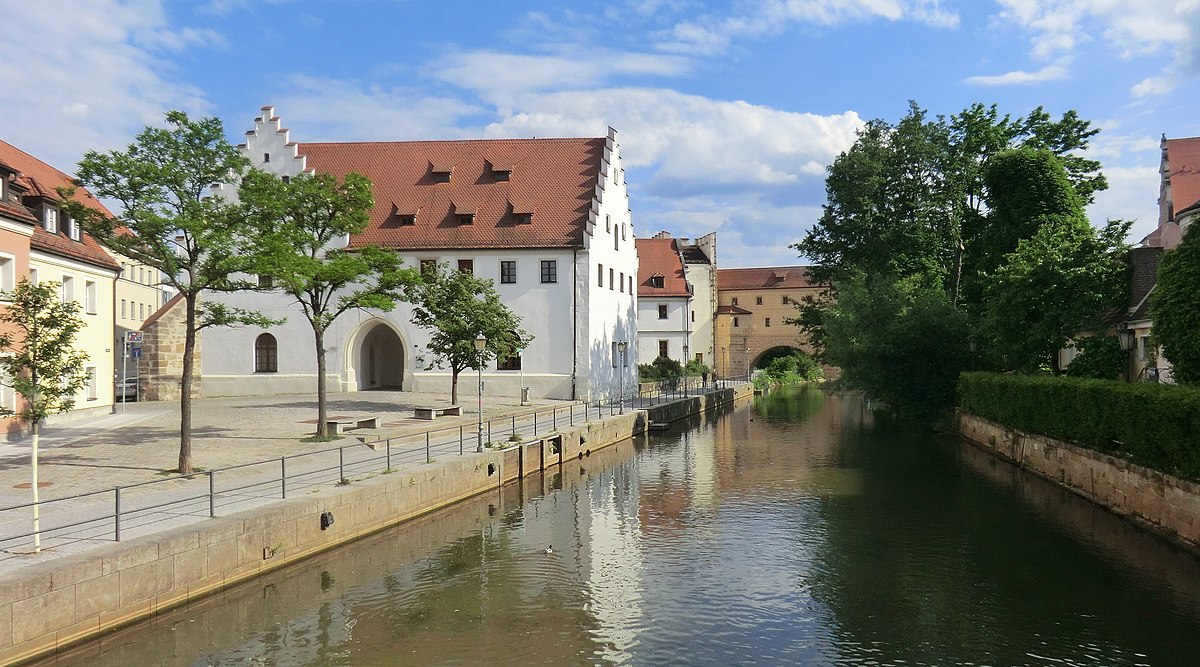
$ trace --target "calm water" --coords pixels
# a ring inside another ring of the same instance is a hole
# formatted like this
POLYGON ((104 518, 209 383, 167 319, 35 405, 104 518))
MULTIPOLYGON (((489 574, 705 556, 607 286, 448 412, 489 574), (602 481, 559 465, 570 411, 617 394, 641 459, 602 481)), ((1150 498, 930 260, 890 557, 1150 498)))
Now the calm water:
POLYGON ((965 446, 873 420, 857 399, 809 390, 778 393, 667 433, 593 453, 589 458, 326 555, 86 646, 52 664, 107 665, 669 665, 1200 665, 1200 560, 1067 493, 965 446))

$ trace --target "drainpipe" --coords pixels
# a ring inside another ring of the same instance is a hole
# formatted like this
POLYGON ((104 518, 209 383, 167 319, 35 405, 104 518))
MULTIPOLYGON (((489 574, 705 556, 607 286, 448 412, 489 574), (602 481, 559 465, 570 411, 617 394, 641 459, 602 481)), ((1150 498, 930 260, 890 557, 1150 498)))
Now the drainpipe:
POLYGON ((578 271, 577 258, 578 248, 573 248, 572 277, 572 318, 573 322, 572 333, 572 363, 571 386, 571 400, 577 400, 577 390, 576 386, 577 376, 578 348, 577 350, 578 326, 578 309, 577 305, 578 289, 577 275, 578 271))

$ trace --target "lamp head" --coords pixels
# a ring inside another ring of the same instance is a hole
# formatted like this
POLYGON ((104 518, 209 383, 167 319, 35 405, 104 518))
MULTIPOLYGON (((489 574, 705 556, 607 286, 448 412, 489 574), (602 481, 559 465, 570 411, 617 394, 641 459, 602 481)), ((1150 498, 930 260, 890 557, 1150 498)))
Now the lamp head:
POLYGON ((487 340, 485 336, 481 333, 479 333, 474 340, 474 345, 476 350, 482 352, 486 348, 487 340))

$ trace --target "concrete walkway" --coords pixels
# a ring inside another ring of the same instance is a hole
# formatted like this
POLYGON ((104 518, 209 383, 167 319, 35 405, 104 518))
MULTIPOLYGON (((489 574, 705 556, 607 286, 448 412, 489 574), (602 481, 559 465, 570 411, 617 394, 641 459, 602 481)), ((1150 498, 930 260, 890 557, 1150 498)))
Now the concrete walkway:
MULTIPOLYGON (((463 405, 463 416, 423 420, 413 418, 413 406, 448 403, 448 395, 390 391, 330 394, 329 416, 377 416, 380 429, 353 430, 346 438, 324 443, 302 442, 315 431, 316 400, 308 395, 203 399, 193 402, 193 463, 200 471, 217 470, 220 477, 221 514, 272 501, 289 492, 280 483, 280 457, 312 454, 283 463, 293 494, 307 486, 335 482, 343 472, 348 478, 381 472, 389 460, 394 466, 425 461, 427 445, 444 454, 475 450, 478 414, 472 400, 463 405), (360 443, 391 438, 371 448, 360 443), (430 439, 423 434, 437 428, 430 439)), ((117 412, 44 428, 40 441, 39 458, 44 552, 30 555, 31 538, 11 538, 31 531, 31 508, 0 510, 0 572, 114 540, 114 488, 157 482, 123 494, 122 513, 135 512, 125 519, 124 539, 188 520, 200 520, 210 515, 207 472, 189 479, 169 472, 177 466, 179 442, 179 403, 154 402, 117 405, 117 412), (177 499, 180 505, 150 519, 136 516, 137 506, 160 505, 177 499), (86 521, 77 532, 47 535, 55 526, 86 521), (54 503, 55 499, 94 492, 95 496, 54 503)), ((552 428, 551 412, 558 422, 583 418, 585 407, 577 403, 541 399, 521 407, 514 398, 484 396, 484 420, 491 420, 497 441, 508 437, 514 424, 521 434, 552 428), (534 412, 538 412, 541 425, 532 422, 534 412)), ((30 439, 0 444, 0 509, 30 503, 30 439)))

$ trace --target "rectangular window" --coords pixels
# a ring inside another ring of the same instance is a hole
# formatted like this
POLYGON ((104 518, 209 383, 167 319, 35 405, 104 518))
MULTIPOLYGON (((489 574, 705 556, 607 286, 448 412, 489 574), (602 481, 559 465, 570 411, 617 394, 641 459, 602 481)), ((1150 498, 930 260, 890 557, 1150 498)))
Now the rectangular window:
POLYGON ((261 289, 269 289, 273 288, 273 277, 266 275, 260 275, 257 277, 258 287, 261 289))
POLYGON ((623 240, 627 238, 626 235, 626 227, 625 223, 622 223, 621 228, 621 237, 623 240))
POLYGON ((500 267, 501 283, 506 284, 514 284, 517 280, 516 275, 517 277, 516 260, 502 260, 500 263, 500 267))
POLYGON ((733 327, 739 327, 739 318, 734 316, 733 321, 733 327))
POLYGON ((659 352, 658 357, 668 357, 668 353, 669 349, 667 340, 659 340, 658 343, 659 352))
POLYGON ((619 291, 624 294, 625 288, 625 276, 624 272, 620 272, 619 277, 619 291))
POLYGON ((0 377, 0 405, 10 410, 16 411, 16 398, 17 394, 11 385, 9 375, 5 374, 0 377))
POLYGON ((81 230, 79 224, 68 216, 64 214, 63 218, 70 238, 75 241, 81 241, 81 230))
POLYGON ((10 255, 0 255, 0 291, 8 292, 14 289, 16 285, 15 266, 16 262, 14 257, 10 255))
POLYGON ((609 289, 612 290, 614 289, 614 277, 615 273, 613 268, 609 267, 609 289))
POLYGON ((634 293, 634 280, 632 275, 630 275, 629 278, 629 293, 632 294, 634 293))
POLYGON ((668 319, 668 306, 665 304, 659 304, 657 307, 658 315, 658 319, 668 319))
POLYGON ((127 319, 127 301, 124 299, 121 300, 120 315, 120 319, 127 319))
POLYGON ((62 279, 62 284, 60 290, 60 299, 65 303, 75 301, 74 284, 74 280, 72 277, 64 275, 62 279))
POLYGON ((603 264, 598 264, 598 284, 599 288, 604 286, 604 273, 603 264))
POLYGON ((433 171, 432 174, 432 179, 431 179, 433 183, 446 183, 450 182, 451 178, 451 171, 433 171))
POLYGON ((703 353, 696 353, 695 356, 695 361, 698 363, 703 363, 703 353))
POLYGON ((765 317, 765 327, 770 327, 771 325, 771 320, 768 316, 766 319, 765 317))
POLYGON ((690 314, 691 321, 694 323, 696 320, 695 312, 693 309, 690 314))
POLYGON ((532 213, 518 213, 514 215, 514 224, 523 225, 532 224, 532 213))
POLYGON ((763 299, 761 296, 757 297, 756 298, 756 305, 762 305, 763 303, 763 299))
POLYGON ((474 214, 460 214, 456 216, 457 221, 460 226, 465 225, 473 225, 474 219, 474 214))
POLYGON ((613 368, 617 368, 619 355, 618 343, 614 341, 615 342, 611 342, 611 352, 610 356, 611 362, 613 368))
POLYGON ((784 305, 788 305, 791 301, 789 296, 785 295, 782 298, 782 304, 784 305))
POLYGON ((522 356, 518 353, 511 356, 499 358, 497 361, 497 371, 510 371, 521 370, 522 366, 522 356))
POLYGON ((605 232, 611 232, 611 216, 606 214, 605 219, 605 232))
POLYGON ((614 233, 613 235, 614 243, 614 250, 619 250, 620 236, 614 233))
POLYGON ((47 205, 44 209, 43 217, 44 229, 51 233, 58 233, 58 211, 53 207, 47 205))
POLYGON ((423 259, 419 261, 420 272, 423 277, 435 275, 437 271, 437 261, 433 259, 423 259))
POLYGON ((87 400, 97 400, 98 396, 97 367, 93 366, 89 366, 85 368, 85 388, 87 400))
POLYGON ((415 226, 416 215, 397 215, 397 226, 415 226))
POLYGON ((556 260, 541 260, 541 283, 557 283, 557 265, 556 260))
POLYGON ((146 316, 145 313, 145 303, 139 303, 139 320, 144 321, 146 316))
POLYGON ((97 313, 97 283, 93 281, 85 281, 84 302, 85 312, 93 315, 97 313))
POLYGON ((506 182, 510 180, 510 170, 493 170, 492 173, 495 181, 500 182, 506 182))
POLYGON ((737 297, 733 297, 731 301, 734 306, 738 305, 738 299, 737 297))
POLYGON ((473 275, 473 260, 469 259, 461 259, 457 261, 458 271, 473 275))
POLYGON ((38 284, 38 270, 35 268, 29 268, 29 282, 34 285, 38 284))

